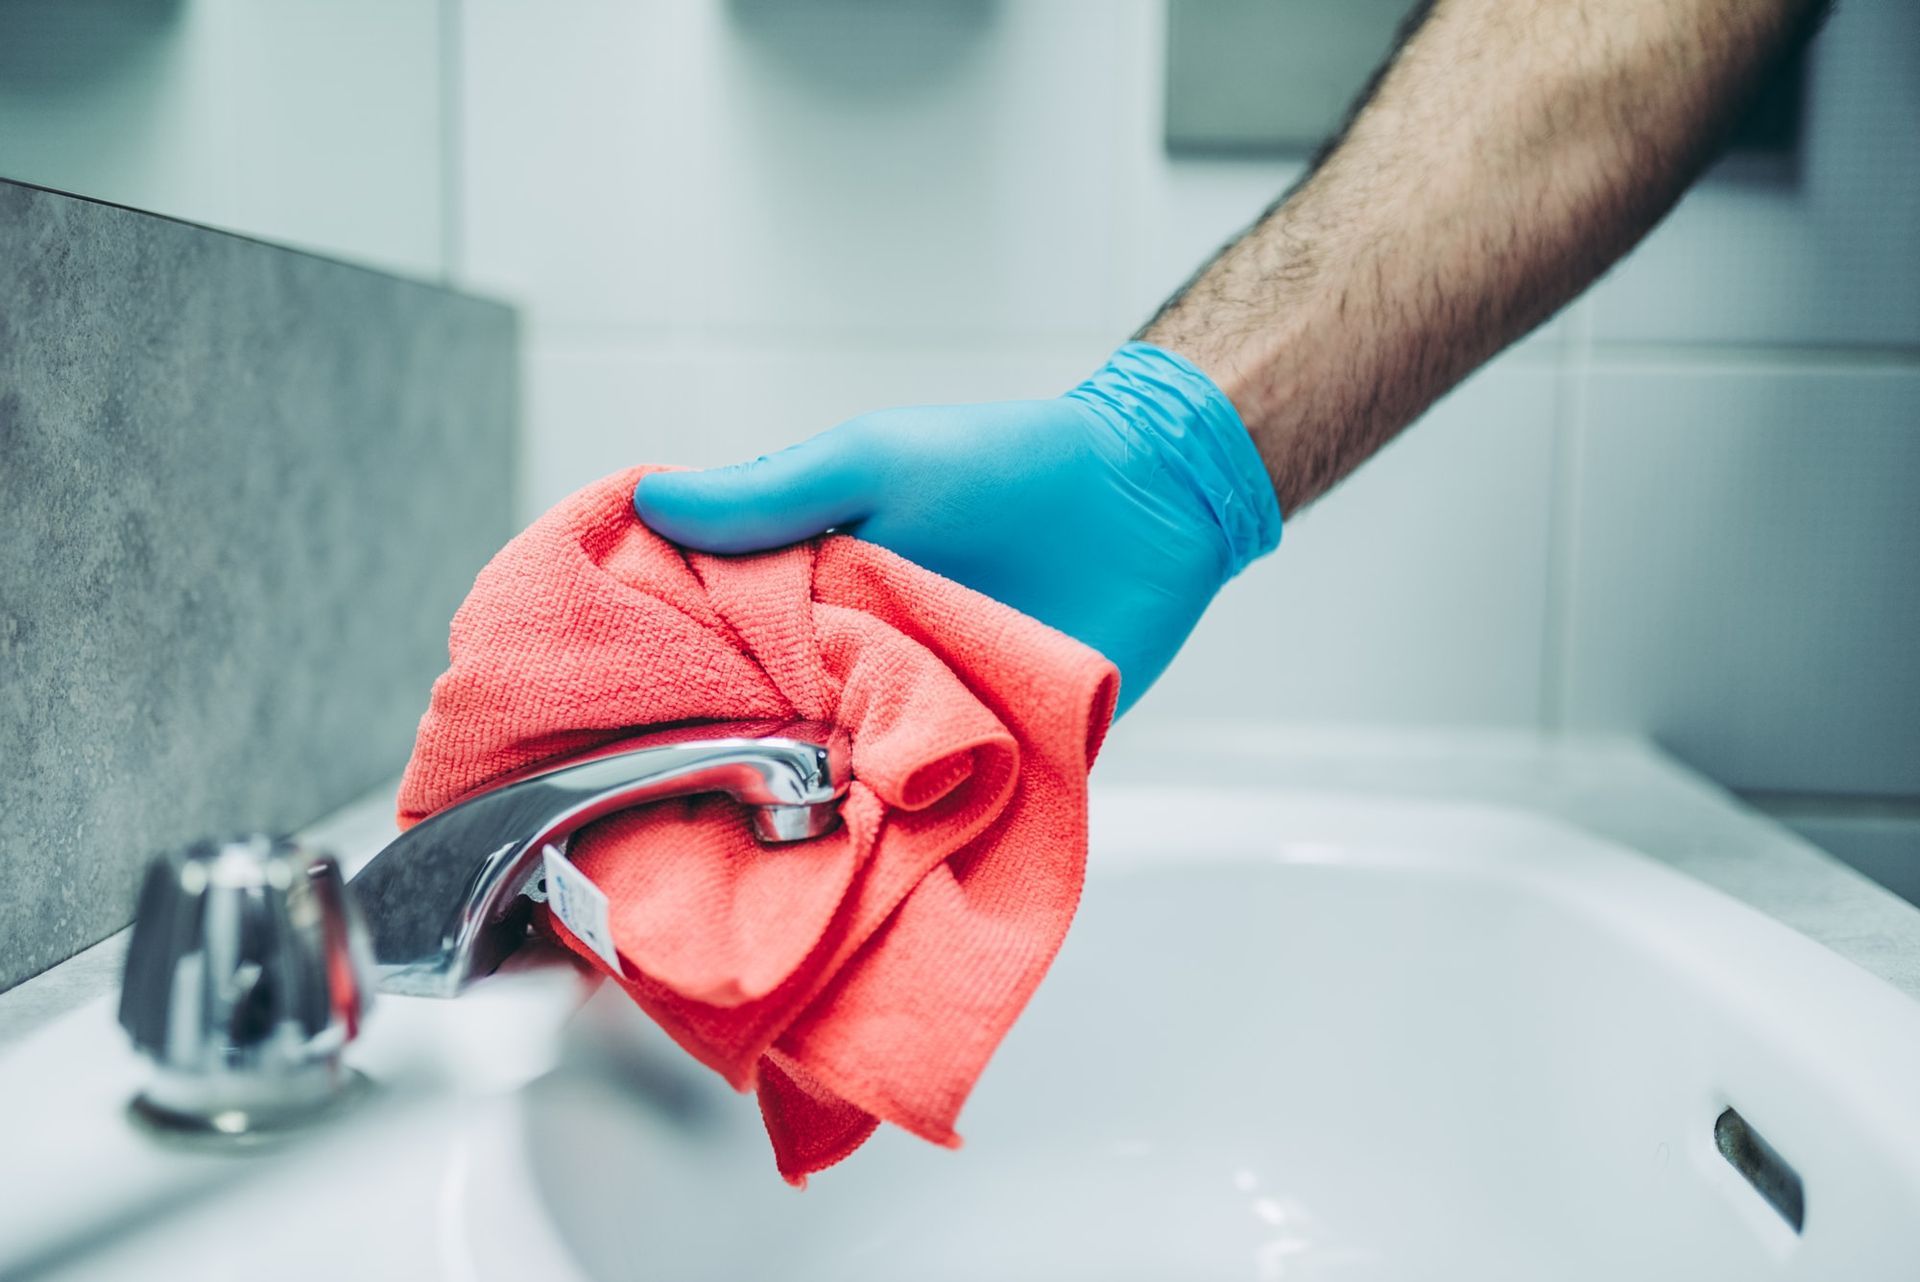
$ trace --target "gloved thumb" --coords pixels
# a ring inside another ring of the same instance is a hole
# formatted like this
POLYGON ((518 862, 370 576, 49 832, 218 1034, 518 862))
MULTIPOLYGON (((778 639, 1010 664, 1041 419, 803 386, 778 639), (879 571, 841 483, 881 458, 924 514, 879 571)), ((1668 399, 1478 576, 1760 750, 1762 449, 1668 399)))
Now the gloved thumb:
POLYGON ((649 473, 640 480, 633 498, 634 511, 647 526, 672 542, 696 550, 721 553, 749 552, 789 545, 868 515, 867 467, 850 444, 849 435, 836 429, 752 462, 703 471, 649 473))

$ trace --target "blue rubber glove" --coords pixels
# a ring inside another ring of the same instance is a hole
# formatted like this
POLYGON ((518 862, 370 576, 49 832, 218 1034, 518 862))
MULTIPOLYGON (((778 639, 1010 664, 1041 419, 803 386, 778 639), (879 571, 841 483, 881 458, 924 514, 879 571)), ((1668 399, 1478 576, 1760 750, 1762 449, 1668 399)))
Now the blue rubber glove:
POLYGON ((1147 344, 1129 343, 1085 382, 1057 400, 893 409, 855 418, 791 448, 744 464, 709 471, 648 474, 633 496, 636 513, 653 530, 686 548, 736 554, 791 544, 832 528, 868 540, 1043 621, 1104 653, 1121 671, 1119 710, 1124 712, 1164 670, 1218 589, 1249 562, 1278 545, 1282 516, 1263 465, 1232 403, 1204 373, 1182 357, 1147 344))

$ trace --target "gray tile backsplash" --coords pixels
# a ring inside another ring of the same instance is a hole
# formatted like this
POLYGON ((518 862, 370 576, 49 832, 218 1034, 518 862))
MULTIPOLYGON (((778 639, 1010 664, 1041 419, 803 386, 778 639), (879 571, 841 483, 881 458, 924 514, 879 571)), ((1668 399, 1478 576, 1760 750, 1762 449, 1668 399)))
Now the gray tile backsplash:
POLYGON ((127 922, 138 868, 149 853, 205 834, 305 824, 398 771, 445 650, 446 624, 482 562, 512 533, 511 495, 517 395, 515 314, 498 304, 178 222, 0 182, 0 794, 0 989, 44 969, 127 922))

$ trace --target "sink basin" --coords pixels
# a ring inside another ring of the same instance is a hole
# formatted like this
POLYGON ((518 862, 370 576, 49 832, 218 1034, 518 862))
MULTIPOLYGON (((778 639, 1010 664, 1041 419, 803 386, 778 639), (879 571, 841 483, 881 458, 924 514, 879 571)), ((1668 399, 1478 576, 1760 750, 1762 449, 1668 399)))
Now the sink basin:
MULTIPOLYGON (((1086 900, 1057 964, 968 1104, 957 1154, 888 1131, 800 1193, 778 1180, 754 1106, 687 1059, 613 989, 589 992, 557 956, 532 957, 455 1003, 385 1001, 362 1061, 387 1088, 350 1118, 276 1154, 225 1156, 197 1183, 160 1168, 148 1210, 22 1253, 24 1211, 0 1212, 0 1272, 66 1277, 750 1278, 1453 1279, 1911 1279, 1920 1238, 1920 1004, 1764 915, 1642 856, 1520 811, 1311 793, 1130 787, 1097 795, 1086 900)), ((124 1078, 66 1082, 71 1110, 111 1109, 130 1069, 104 1003, 78 1012, 0 1061, 0 1088, 57 1055, 71 1066, 105 1055, 124 1078)))

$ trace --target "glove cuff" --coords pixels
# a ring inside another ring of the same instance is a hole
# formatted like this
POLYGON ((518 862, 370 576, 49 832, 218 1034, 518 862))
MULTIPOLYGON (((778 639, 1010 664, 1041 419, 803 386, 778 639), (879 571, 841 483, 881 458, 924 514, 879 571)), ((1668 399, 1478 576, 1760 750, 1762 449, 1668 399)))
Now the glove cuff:
POLYGON ((1233 403, 1205 373, 1183 356, 1150 344, 1132 341, 1115 352, 1106 365, 1068 395, 1120 414, 1127 426, 1150 437, 1173 464, 1176 472, 1212 513, 1228 548, 1227 579, 1279 545, 1283 518, 1267 471, 1233 403))

